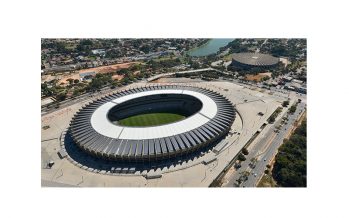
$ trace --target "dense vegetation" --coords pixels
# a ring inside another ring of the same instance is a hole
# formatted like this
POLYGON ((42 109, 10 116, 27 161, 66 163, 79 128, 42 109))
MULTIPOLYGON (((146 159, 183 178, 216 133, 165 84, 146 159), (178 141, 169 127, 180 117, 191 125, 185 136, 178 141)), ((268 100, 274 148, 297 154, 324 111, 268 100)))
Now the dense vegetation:
POLYGON ((296 110, 297 106, 296 105, 292 105, 289 110, 289 113, 293 114, 296 110))
POLYGON ((268 119, 269 124, 270 123, 274 123, 276 118, 282 110, 281 106, 280 108, 279 106, 274 112, 268 119))
POLYGON ((302 122, 301 126, 296 129, 294 135, 292 135, 288 141, 287 139, 280 148, 276 158, 272 173, 273 177, 279 186, 286 187, 306 187, 306 172, 307 174, 306 166, 306 133, 307 135, 306 126, 306 120, 302 122))
POLYGON ((268 39, 268 41, 261 47, 260 52, 264 53, 268 53, 274 56, 279 57, 287 57, 291 59, 292 61, 297 60, 305 60, 306 58, 306 39, 268 39))
POLYGON ((222 51, 228 48, 230 48, 230 52, 228 53, 235 53, 248 52, 249 50, 249 45, 241 43, 245 40, 243 39, 236 39, 232 41, 225 46, 220 49, 220 51, 222 51))
POLYGON ((86 90, 89 91, 97 90, 109 84, 114 80, 112 80, 112 76, 109 72, 108 74, 97 74, 88 85, 86 90))
POLYGON ((103 58, 118 58, 128 56, 129 49, 138 50, 130 55, 139 55, 141 51, 146 54, 151 52, 155 52, 167 50, 165 45, 167 41, 172 47, 176 47, 179 51, 183 49, 188 50, 193 47, 199 46, 206 43, 209 39, 183 39, 185 38, 177 39, 172 38, 170 39, 116 39, 100 38, 94 39, 41 39, 41 45, 42 49, 50 49, 47 53, 43 53, 44 55, 42 60, 48 60, 50 55, 72 55, 72 57, 76 57, 80 55, 88 56, 90 57, 103 56, 103 58), (95 49, 101 49, 105 50, 105 54, 101 55, 96 55, 91 52, 95 49))
POLYGON ((176 59, 170 59, 158 61, 151 60, 146 64, 154 70, 158 70, 164 68, 169 68, 180 65, 181 63, 180 59, 178 58, 174 58, 176 59))

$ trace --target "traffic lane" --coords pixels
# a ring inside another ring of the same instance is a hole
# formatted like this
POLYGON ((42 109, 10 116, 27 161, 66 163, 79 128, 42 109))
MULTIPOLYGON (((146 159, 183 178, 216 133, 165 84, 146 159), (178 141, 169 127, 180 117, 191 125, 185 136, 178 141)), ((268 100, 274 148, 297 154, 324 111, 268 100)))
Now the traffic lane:
POLYGON ((250 167, 251 159, 256 157, 263 148, 264 151, 265 147, 265 146, 271 139, 276 134, 273 134, 273 128, 271 128, 269 132, 264 136, 266 137, 261 138, 259 142, 257 142, 251 150, 247 156, 246 154, 246 160, 241 163, 241 167, 237 169, 236 170, 228 180, 229 180, 227 186, 234 186, 234 184, 236 181, 236 180, 240 178, 240 173, 241 173, 248 170, 250 167))
MULTIPOLYGON (((286 128, 281 131, 280 130, 279 137, 276 137, 269 149, 263 157, 262 160, 264 161, 258 161, 253 173, 249 176, 247 181, 245 183, 241 184, 246 187, 255 187, 257 182, 260 178, 260 177, 264 175, 264 170, 266 169, 266 165, 269 164, 274 157, 277 153, 278 149, 283 143, 284 138, 286 137, 291 127, 293 127, 294 122, 288 122, 290 123, 286 124, 286 128)), ((298 117, 300 111, 301 112, 303 107, 301 107, 292 115, 291 119, 295 121, 298 117)))
MULTIPOLYGON (((243 183, 240 185, 248 187, 255 186, 259 178, 264 174, 264 170, 268 162, 269 164, 271 160, 277 152, 278 148, 283 142, 284 139, 287 135, 290 129, 298 117, 299 113, 303 111, 305 104, 299 104, 294 114, 287 114, 288 120, 281 129, 280 131, 267 148, 266 152, 261 159, 264 161, 257 161, 255 169, 251 169, 250 180, 245 181, 246 184, 243 183)), ((242 162, 241 166, 229 179, 227 186, 235 186, 236 180, 240 178, 242 172, 249 170, 250 166, 249 167, 250 158, 255 156, 256 152, 260 150, 255 149, 255 152, 251 152, 247 157, 246 161, 242 162)), ((256 143, 256 147, 259 143, 261 145, 265 145, 266 140, 271 138, 270 137, 263 137, 260 142, 256 143)), ((270 133, 270 130, 273 130, 273 128, 270 128, 268 133, 270 133)), ((282 122, 280 120, 278 123, 282 122)))
POLYGON ((94 98, 102 97, 103 96, 111 93, 117 91, 122 88, 122 87, 115 89, 111 89, 108 87, 104 87, 106 88, 102 88, 101 91, 93 93, 86 93, 79 96, 74 99, 70 99, 59 103, 60 104, 59 108, 54 108, 46 109, 48 108, 43 108, 42 112, 46 112, 41 116, 46 115, 73 105, 77 103, 82 103, 82 102, 91 100, 94 98))
POLYGON ((269 151, 262 157, 262 159, 257 162, 256 166, 252 171, 248 179, 243 185, 243 186, 248 187, 255 187, 257 182, 262 175, 264 174, 264 170, 266 169, 266 165, 269 164, 273 157, 276 151, 279 144, 283 144, 282 143, 284 137, 277 137, 279 138, 275 139, 270 147, 269 151))
MULTIPOLYGON (((228 182, 227 186, 236 186, 233 184, 237 181, 236 180, 240 178, 242 172, 247 171, 250 169, 250 165, 252 157, 253 158, 259 158, 257 157, 267 151, 267 149, 271 144, 271 139, 276 140, 272 138, 277 136, 279 135, 274 133, 274 129, 276 125, 277 126, 281 124, 282 120, 278 119, 274 124, 270 124, 273 125, 267 131, 259 140, 252 148, 249 153, 246 157, 246 161, 243 161, 240 168, 236 170, 228 180, 228 182)), ((285 114, 282 115, 285 116, 285 114)))
MULTIPOLYGON (((232 175, 228 180, 228 182, 226 186, 229 187, 235 187, 235 184, 234 184, 240 177, 242 172, 244 172, 248 167, 249 162, 246 160, 248 160, 247 157, 245 162, 244 160, 241 164, 241 167, 237 169, 235 169, 235 173, 234 171, 232 175)), ((251 158, 250 156, 249 159, 251 158)))
POLYGON ((254 152, 250 152, 249 155, 246 156, 246 160, 241 163, 241 167, 235 171, 229 179, 227 186, 235 186, 234 182, 235 183, 241 176, 241 173, 246 171, 250 171, 251 167, 250 164, 252 163, 251 159, 253 158, 257 158, 258 161, 259 157, 259 155, 264 154, 259 152, 263 151, 261 152, 266 152, 268 147, 270 146, 272 141, 270 140, 275 140, 272 138, 277 136, 275 133, 273 134, 268 135, 268 137, 265 137, 255 145, 259 148, 258 149, 254 149, 254 152))
POLYGON ((257 163, 255 168, 253 169, 251 174, 249 177, 249 178, 244 185, 247 187, 251 187, 255 186, 256 181, 259 179, 260 175, 262 175, 263 174, 267 164, 270 163, 271 160, 275 151, 277 150, 278 144, 282 143, 283 140, 286 135, 286 131, 282 131, 279 135, 281 136, 275 138, 271 144, 271 145, 268 150, 257 163))

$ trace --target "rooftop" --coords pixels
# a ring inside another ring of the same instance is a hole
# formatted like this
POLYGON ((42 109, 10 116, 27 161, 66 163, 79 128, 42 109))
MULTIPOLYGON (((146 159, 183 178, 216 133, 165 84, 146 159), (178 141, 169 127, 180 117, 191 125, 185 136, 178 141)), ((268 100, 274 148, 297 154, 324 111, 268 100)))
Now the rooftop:
POLYGON ((184 90, 169 89, 167 90, 155 90, 136 93, 124 96, 113 100, 102 105, 92 114, 91 121, 92 127, 99 133, 110 138, 127 139, 132 139, 136 140, 145 139, 159 138, 171 136, 186 132, 201 126, 206 123, 216 115, 217 111, 217 105, 211 98, 203 94, 194 91, 184 90), (199 99, 203 104, 202 109, 194 115, 182 121, 160 126, 148 127, 128 127, 113 125, 108 119, 106 115, 110 109, 119 104, 127 101, 133 99, 145 96, 161 94, 171 94, 183 94, 190 95, 199 99))
POLYGON ((232 59, 238 62, 249 65, 261 66, 270 65, 274 65, 278 63, 280 59, 267 54, 257 53, 233 53, 232 55, 232 59))

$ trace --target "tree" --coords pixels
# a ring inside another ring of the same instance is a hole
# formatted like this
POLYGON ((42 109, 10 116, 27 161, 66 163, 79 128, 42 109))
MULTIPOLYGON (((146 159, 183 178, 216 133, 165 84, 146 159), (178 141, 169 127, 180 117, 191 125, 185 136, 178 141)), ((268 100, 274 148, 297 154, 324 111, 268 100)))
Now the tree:
POLYGON ((200 68, 200 64, 198 62, 194 61, 193 61, 191 65, 192 68, 196 69, 200 68))
POLYGON ((79 83, 79 79, 75 79, 74 81, 74 85, 75 84, 79 83))
POLYGON ((53 92, 50 88, 49 89, 46 83, 42 83, 41 86, 42 95, 45 96, 52 96, 53 92))
POLYGON ((287 107, 289 105, 289 101, 287 100, 288 101, 283 101, 282 105, 283 107, 287 107))
POLYGON ((57 95, 56 96, 57 101, 62 101, 66 99, 66 92, 61 92, 57 95))
POLYGON ((74 79, 70 78, 66 80, 68 81, 70 85, 72 85, 74 81, 74 79))
POLYGON ((276 111, 274 112, 278 114, 282 112, 282 108, 280 107, 278 107, 276 111))
POLYGON ((270 79, 270 77, 268 76, 266 76, 261 79, 262 81, 266 81, 270 79))
POLYGON ((241 152, 238 156, 238 160, 243 161, 247 160, 246 159, 246 158, 241 152))
POLYGON ((121 69, 116 72, 118 75, 125 75, 129 73, 129 70, 125 68, 123 69, 121 69))
POLYGON ((73 94, 73 96, 78 96, 80 94, 80 90, 78 89, 74 89, 73 94))
POLYGON ((122 84, 126 84, 130 83, 130 79, 128 77, 124 77, 121 81, 122 84))
POLYGON ((116 80, 115 80, 113 81, 112 81, 111 85, 115 87, 118 86, 120 82, 116 80))
POLYGON ((249 154, 248 150, 245 148, 242 149, 242 154, 247 155, 249 154))
POLYGON ((294 133, 289 140, 285 140, 283 144, 279 149, 279 151, 275 158, 275 163, 272 171, 272 175, 274 179, 277 183, 283 187, 306 187, 306 153, 306 121, 303 121, 300 127, 297 128, 294 133))
POLYGON ((76 48, 76 49, 78 52, 89 53, 93 45, 93 44, 92 40, 88 39, 84 39, 80 41, 76 48))
POLYGON ((269 123, 274 123, 275 121, 275 117, 273 116, 271 116, 268 120, 269 123))
POLYGON ((293 114, 296 110, 296 105, 292 105, 289 110, 289 113, 293 114))

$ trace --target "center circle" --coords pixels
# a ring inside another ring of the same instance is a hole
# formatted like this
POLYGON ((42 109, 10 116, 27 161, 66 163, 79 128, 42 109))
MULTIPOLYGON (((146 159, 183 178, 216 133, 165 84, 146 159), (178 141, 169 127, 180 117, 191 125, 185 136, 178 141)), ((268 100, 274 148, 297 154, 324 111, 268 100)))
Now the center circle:
POLYGON ((191 95, 183 94, 155 94, 153 95, 143 96, 126 101, 119 104, 110 109, 107 115, 109 121, 118 126, 131 127, 144 127, 165 125, 183 120, 199 112, 203 108, 203 103, 197 98, 191 95))

